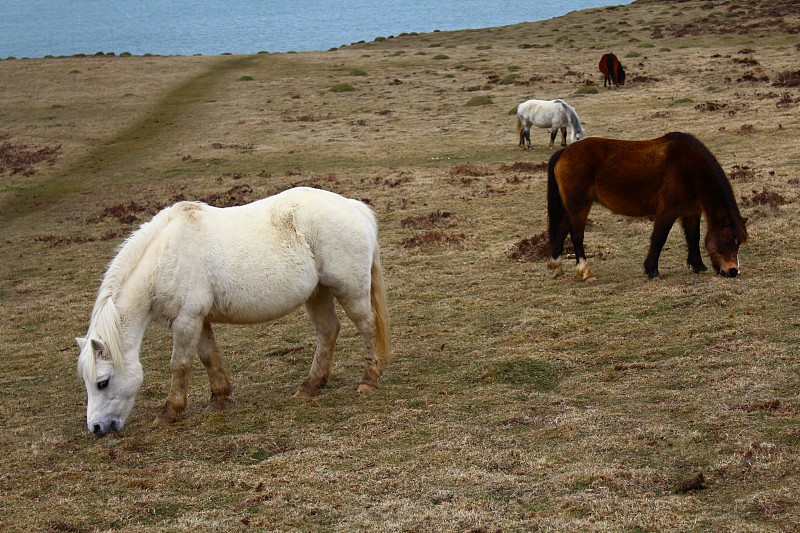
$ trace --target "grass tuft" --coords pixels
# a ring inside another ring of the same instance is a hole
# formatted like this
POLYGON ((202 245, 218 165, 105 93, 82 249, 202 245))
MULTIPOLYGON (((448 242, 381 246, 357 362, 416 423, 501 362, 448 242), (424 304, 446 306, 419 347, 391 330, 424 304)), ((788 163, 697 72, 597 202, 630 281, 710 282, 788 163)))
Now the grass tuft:
POLYGON ((351 84, 347 83, 339 83, 330 87, 329 91, 334 93, 351 92, 356 90, 351 84))
POLYGON ((491 97, 487 95, 477 95, 470 98, 465 105, 467 107, 475 107, 480 106, 489 105, 493 103, 491 97))

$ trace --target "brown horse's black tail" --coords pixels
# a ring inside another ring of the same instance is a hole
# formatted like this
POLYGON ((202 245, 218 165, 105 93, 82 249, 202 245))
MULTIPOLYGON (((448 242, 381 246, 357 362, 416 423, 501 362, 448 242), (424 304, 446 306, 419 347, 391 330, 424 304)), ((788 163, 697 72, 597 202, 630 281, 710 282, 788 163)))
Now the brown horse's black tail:
POLYGON ((554 244, 558 239, 556 233, 564 215, 565 217, 565 208, 556 179, 555 172, 555 166, 562 155, 565 149, 562 149, 553 154, 548 165, 547 199, 548 219, 548 235, 551 248, 551 252, 556 249, 554 244))

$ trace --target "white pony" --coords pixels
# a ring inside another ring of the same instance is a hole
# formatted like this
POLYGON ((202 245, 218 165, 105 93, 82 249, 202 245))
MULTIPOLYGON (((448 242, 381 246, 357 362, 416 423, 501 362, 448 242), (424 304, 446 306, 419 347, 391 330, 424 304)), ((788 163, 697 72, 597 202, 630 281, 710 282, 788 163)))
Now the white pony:
POLYGON ((365 204, 327 191, 300 187, 241 207, 217 208, 198 202, 180 202, 164 210, 129 236, 107 268, 93 309, 86 337, 76 339, 80 348, 77 368, 87 388, 87 427, 97 437, 120 430, 130 413, 144 376, 138 353, 147 325, 154 320, 172 327, 171 388, 164 407, 154 423, 174 422, 187 403, 187 377, 196 353, 208 371, 212 395, 207 411, 223 410, 230 401, 231 387, 223 370, 211 323, 257 323, 277 319, 304 304, 316 330, 317 346, 309 375, 294 396, 311 397, 326 383, 332 368, 334 347, 340 326, 335 307, 337 300, 363 337, 365 348, 364 374, 357 391, 374 390, 389 356, 387 314, 375 215, 365 204))
POLYGON ((568 125, 571 131, 570 142, 578 141, 584 137, 585 133, 580 120, 574 108, 562 100, 527 100, 517 106, 517 132, 519 136, 519 145, 524 147, 526 139, 528 148, 531 148, 530 127, 535 126, 542 128, 550 128, 550 142, 549 147, 553 148, 559 128, 562 132, 562 141, 561 146, 566 146, 566 132, 568 125))

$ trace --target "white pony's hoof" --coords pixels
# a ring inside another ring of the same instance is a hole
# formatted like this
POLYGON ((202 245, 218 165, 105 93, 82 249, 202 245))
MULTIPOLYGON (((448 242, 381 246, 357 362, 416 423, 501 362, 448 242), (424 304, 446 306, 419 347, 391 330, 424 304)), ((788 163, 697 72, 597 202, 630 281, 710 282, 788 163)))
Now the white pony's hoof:
POLYGON ((204 410, 204 413, 209 414, 219 412, 227 409, 231 405, 232 401, 230 397, 213 397, 204 410))

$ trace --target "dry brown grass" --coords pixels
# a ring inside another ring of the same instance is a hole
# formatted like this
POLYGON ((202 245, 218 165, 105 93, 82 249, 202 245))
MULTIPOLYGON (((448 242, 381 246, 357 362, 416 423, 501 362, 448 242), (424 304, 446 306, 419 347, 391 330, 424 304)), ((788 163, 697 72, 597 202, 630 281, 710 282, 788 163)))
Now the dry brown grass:
POLYGON ((798 194, 800 89, 790 83, 798 59, 797 2, 639 1, 631 5, 573 13, 560 19, 501 28, 398 37, 328 52, 230 57, 101 57, 0 61, 0 141, 19 147, 61 147, 53 165, 36 163, 34 172, 0 173, 2 356, 0 360, 0 529, 45 531, 324 530, 443 531, 793 530, 800 521, 800 414, 798 346, 798 194), (83 335, 102 271, 122 238, 159 208, 178 199, 203 199, 220 206, 241 203, 299 184, 318 186, 370 202, 379 215, 395 355, 378 392, 358 397, 359 336, 345 320, 331 382, 315 400, 290 399, 311 364, 313 333, 301 310, 273 324, 253 327, 220 326, 217 333, 234 388, 235 406, 225 413, 202 415, 209 387, 200 367, 193 370, 189 407, 179 423, 161 430, 149 427, 168 390, 170 335, 154 326, 141 349, 146 378, 130 421, 121 433, 96 441, 85 429, 85 390, 75 374, 74 336, 83 335), (520 151, 509 108, 533 98, 564 98, 576 106, 589 135, 643 140, 677 129, 693 133, 710 147, 730 175, 751 235, 741 254, 743 276, 732 281, 686 271, 681 230, 675 229, 661 258, 662 281, 646 282, 641 271, 651 222, 625 219, 595 207, 586 240, 597 283, 551 279, 543 260, 514 255, 514 249, 535 253, 545 227, 546 132, 534 133, 534 150, 520 151), (578 88, 598 83, 597 58, 610 49, 623 59, 631 82, 622 88, 577 96, 578 88), (488 106, 464 106, 475 95, 491 97, 488 106), (355 86, 353 93, 329 92, 338 82, 355 86), (432 41, 450 58, 433 60, 432 41))

